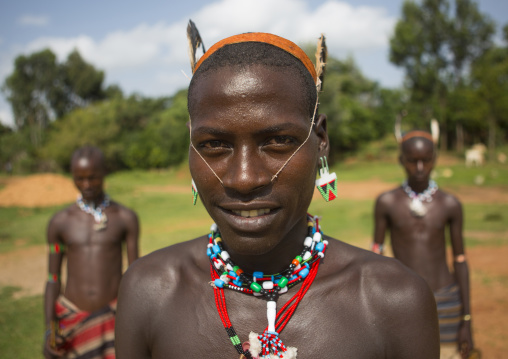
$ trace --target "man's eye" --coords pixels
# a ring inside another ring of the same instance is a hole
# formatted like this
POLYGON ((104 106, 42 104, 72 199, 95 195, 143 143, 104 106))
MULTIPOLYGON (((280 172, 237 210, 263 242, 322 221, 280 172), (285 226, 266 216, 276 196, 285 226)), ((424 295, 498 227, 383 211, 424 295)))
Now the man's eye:
POLYGON ((201 147, 208 148, 216 148, 227 147, 227 146, 224 142, 217 140, 210 140, 212 141, 207 141, 203 143, 202 143, 201 147))
POLYGON ((295 139, 289 136, 276 136, 271 138, 267 141, 268 146, 269 145, 289 145, 295 143, 295 139))

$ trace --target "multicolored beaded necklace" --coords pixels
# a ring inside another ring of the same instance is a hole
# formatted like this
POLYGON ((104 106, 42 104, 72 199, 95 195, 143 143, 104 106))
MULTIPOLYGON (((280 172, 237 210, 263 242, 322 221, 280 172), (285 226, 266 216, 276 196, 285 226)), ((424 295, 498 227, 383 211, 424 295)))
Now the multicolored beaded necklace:
POLYGON ((76 203, 81 210, 88 214, 91 214, 94 218, 95 223, 93 227, 95 231, 99 231, 106 228, 107 218, 105 210, 110 204, 110 198, 106 193, 102 202, 99 206, 95 207, 94 206, 84 202, 82 196, 77 197, 76 203))
POLYGON ((424 207, 422 202, 424 201, 429 203, 433 200, 432 196, 437 192, 438 188, 437 183, 433 180, 429 180, 429 186, 421 193, 417 193, 411 189, 406 179, 401 186, 412 201, 410 207, 411 214, 417 217, 421 217, 425 216, 427 212, 427 208, 424 207))
POLYGON ((246 273, 233 263, 227 251, 222 248, 222 240, 216 224, 212 224, 207 249, 207 254, 211 263, 210 268, 212 281, 218 313, 232 343, 242 358, 267 357, 271 354, 281 358, 286 351, 290 358, 296 358, 296 348, 287 348, 279 337, 279 333, 283 330, 311 285, 317 273, 320 262, 323 256, 329 241, 323 240, 318 217, 308 216, 308 235, 304 241, 304 248, 301 254, 294 259, 287 269, 277 274, 267 275, 262 272, 246 273), (261 336, 251 332, 250 339, 250 348, 245 351, 230 321, 227 311, 224 293, 224 288, 234 290, 251 295, 264 297, 267 301, 267 311, 268 325, 261 336), (302 287, 276 314, 276 300, 280 294, 286 293, 288 289, 303 281, 302 287))

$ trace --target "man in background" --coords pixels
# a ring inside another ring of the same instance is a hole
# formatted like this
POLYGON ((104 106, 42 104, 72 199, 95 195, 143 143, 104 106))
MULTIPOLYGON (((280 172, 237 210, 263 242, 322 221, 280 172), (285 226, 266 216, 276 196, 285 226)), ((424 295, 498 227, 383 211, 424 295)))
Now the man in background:
POLYGON ((71 162, 71 170, 74 182, 81 195, 74 204, 55 214, 48 224, 47 239, 49 250, 49 267, 44 300, 45 323, 47 328, 44 341, 44 358, 115 358, 114 341, 114 331, 117 293, 122 275, 122 245, 126 246, 129 265, 138 258, 138 247, 139 225, 136 213, 114 201, 104 191, 105 164, 103 154, 99 148, 87 146, 75 150, 71 162), (66 258, 67 278, 64 287, 60 280, 64 256, 66 258))
POLYGON ((407 180, 400 186, 379 196, 375 205, 375 226, 372 250, 382 255, 386 231, 390 230, 391 246, 395 257, 422 277, 428 284, 433 292, 437 303, 440 329, 441 351, 441 358, 466 358, 473 347, 471 328, 471 320, 468 265, 466 259, 462 234, 463 218, 461 203, 453 196, 442 191, 430 177, 436 161, 437 130, 433 134, 423 131, 411 131, 403 137, 397 136, 400 143, 400 155, 399 160, 407 175, 407 180), (445 232, 449 227, 453 256, 454 273, 450 272, 447 262, 445 232))

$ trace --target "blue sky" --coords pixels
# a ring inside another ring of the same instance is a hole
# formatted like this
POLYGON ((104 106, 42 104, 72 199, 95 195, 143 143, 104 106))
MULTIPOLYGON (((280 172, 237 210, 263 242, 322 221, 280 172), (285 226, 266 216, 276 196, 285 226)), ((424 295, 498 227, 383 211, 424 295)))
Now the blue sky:
MULTIPOLYGON (((86 60, 106 73, 106 84, 118 84, 127 95, 135 92, 148 96, 172 95, 176 90, 187 86, 189 70, 186 37, 186 25, 190 17, 196 24, 207 48, 223 37, 247 31, 259 31, 270 32, 283 36, 297 43, 315 43, 320 33, 325 33, 330 54, 338 58, 352 55, 365 75, 387 87, 396 87, 402 84, 403 72, 388 62, 388 41, 401 10, 403 0, 224 0, 145 1, 119 0, 108 1, 31 0, 0 0, 0 83, 13 71, 13 61, 19 54, 28 54, 50 47, 62 62, 75 47, 86 60)), ((508 0, 478 0, 480 10, 493 18, 500 27, 508 22, 508 0)), ((0 94, 0 121, 12 125, 12 116, 9 105, 0 94)))

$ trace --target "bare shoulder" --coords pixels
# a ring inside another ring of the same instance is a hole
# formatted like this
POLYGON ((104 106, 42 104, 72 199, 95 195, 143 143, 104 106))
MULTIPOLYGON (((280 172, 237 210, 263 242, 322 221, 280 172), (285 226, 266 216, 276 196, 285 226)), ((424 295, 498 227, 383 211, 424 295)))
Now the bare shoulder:
POLYGON ((330 306, 339 306, 353 312, 358 320, 357 327, 361 329, 365 338, 375 338, 382 343, 383 350, 387 358, 439 358, 439 334, 435 301, 432 292, 424 280, 394 258, 385 257, 366 250, 349 245, 339 241, 330 241, 329 248, 333 250, 324 257, 334 264, 332 274, 334 279, 329 280, 331 287, 328 291, 340 289, 342 303, 335 300, 330 306))
POLYGON ((397 195, 400 190, 400 186, 384 192, 377 196, 377 202, 384 203, 390 203, 394 201, 397 196, 397 195))
POLYGON ((59 231, 63 225, 65 225, 69 219, 72 215, 73 211, 77 208, 75 204, 73 204, 59 211, 53 215, 48 224, 48 230, 57 231, 59 231))
POLYGON ((115 201, 111 201, 111 205, 117 210, 120 217, 127 221, 138 220, 138 217, 135 211, 115 201))
POLYGON ((396 187, 391 190, 384 192, 379 195, 378 196, 375 203, 375 206, 377 210, 386 210, 396 202, 400 194, 400 187, 396 187))
POLYGON ((169 295, 171 297, 180 286, 185 277, 195 271, 202 271, 207 269, 206 255, 201 256, 205 261, 205 263, 200 262, 201 257, 196 254, 201 253, 206 246, 206 236, 189 241, 180 243, 155 251, 136 260, 127 270, 122 279, 120 290, 119 301, 126 300, 138 305, 138 301, 133 295, 137 296, 139 292, 139 305, 157 307, 163 303, 169 295), (142 293, 156 293, 156 295, 147 296, 142 293))
MULTIPOLYGON (((327 253, 327 257, 333 256, 332 262, 341 263, 334 268, 338 277, 345 278, 346 283, 341 283, 351 289, 351 293, 357 293, 363 298, 371 302, 371 306, 380 313, 390 313, 395 317, 403 319, 404 313, 417 312, 424 306, 435 305, 432 292, 424 280, 396 259, 383 256, 339 241, 333 240, 329 248, 337 247, 331 253, 327 253)), ((356 300, 361 298, 350 298, 356 300)))
POLYGON ((458 209, 462 208, 462 205, 459 199, 455 197, 455 196, 440 189, 439 189, 437 193, 439 194, 438 199, 441 203, 451 210, 458 209))

